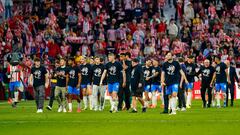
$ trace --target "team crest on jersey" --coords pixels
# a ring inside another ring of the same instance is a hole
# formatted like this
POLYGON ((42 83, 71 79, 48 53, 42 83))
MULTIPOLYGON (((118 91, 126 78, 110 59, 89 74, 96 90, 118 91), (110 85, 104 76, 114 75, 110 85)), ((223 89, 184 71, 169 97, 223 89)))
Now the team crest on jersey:
POLYGON ((34 73, 34 78, 39 79, 41 79, 41 71, 40 70, 36 70, 34 73))
POLYGON ((208 77, 209 77, 210 71, 209 69, 205 69, 204 71, 203 69, 203 76, 208 77))
POLYGON ((192 70, 192 67, 189 66, 186 68, 187 74, 191 74, 192 70))
POLYGON ((131 74, 131 78, 134 78, 135 69, 133 70, 132 70, 131 74))
POLYGON ((175 66, 174 65, 170 65, 167 69, 167 73, 170 75, 174 75, 175 70, 175 66))
POLYGON ((220 66, 217 66, 216 69, 216 74, 220 74, 220 66))
POLYGON ((69 73, 69 77, 73 79, 75 78, 75 70, 71 70, 69 73))
POLYGON ((100 68, 96 68, 94 71, 94 76, 101 77, 102 72, 100 68))
POLYGON ((85 67, 83 69, 82 67, 81 73, 82 71, 82 75, 87 76, 88 74, 88 69, 89 68, 85 67))
POLYGON ((145 78, 149 76, 150 76, 150 71, 149 70, 145 70, 144 72, 144 76, 145 78))
MULTIPOLYGON (((65 75, 65 71, 63 70, 61 70, 60 73, 61 74, 65 75)), ((64 79, 64 77, 62 76, 59 77, 62 79, 64 79)))
POLYGON ((111 66, 109 69, 109 74, 112 75, 116 75, 116 67, 115 66, 111 66))
POLYGON ((156 70, 154 68, 152 71, 152 74, 155 74, 156 72, 156 70))

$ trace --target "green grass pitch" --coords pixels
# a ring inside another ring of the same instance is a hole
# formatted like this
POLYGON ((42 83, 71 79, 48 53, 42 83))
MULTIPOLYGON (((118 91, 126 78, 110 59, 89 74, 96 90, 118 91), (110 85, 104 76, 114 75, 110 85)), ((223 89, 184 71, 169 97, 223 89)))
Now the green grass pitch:
POLYGON ((109 103, 103 112, 96 112, 88 110, 80 113, 76 113, 76 100, 74 103, 74 113, 57 113, 57 105, 56 101, 52 112, 45 109, 43 114, 36 114, 35 103, 34 101, 21 102, 16 109, 11 108, 6 102, 0 102, 0 135, 75 135, 116 135, 123 135, 127 134, 138 135, 150 135, 154 134, 163 135, 191 135, 189 134, 198 135, 198 134, 205 135, 240 135, 240 101, 235 101, 235 107, 221 108, 220 109, 214 108, 205 109, 201 108, 201 101, 197 101, 195 100, 191 109, 190 109, 185 112, 178 112, 176 116, 162 115, 159 113, 164 110, 159 108, 155 109, 148 109, 146 114, 140 113, 134 114, 125 111, 112 114, 108 113, 109 107, 109 103))

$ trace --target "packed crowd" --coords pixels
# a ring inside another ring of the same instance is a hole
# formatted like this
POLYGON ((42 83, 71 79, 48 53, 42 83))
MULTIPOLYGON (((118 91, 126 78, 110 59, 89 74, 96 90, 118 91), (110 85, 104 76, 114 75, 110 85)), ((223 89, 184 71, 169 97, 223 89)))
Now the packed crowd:
POLYGON ((190 55, 197 56, 196 60, 199 64, 206 58, 215 55, 221 55, 222 62, 227 59, 235 63, 239 66, 240 59, 239 54, 239 27, 240 5, 238 1, 234 0, 203 0, 191 1, 173 0, 173 3, 167 4, 168 1, 162 0, 100 0, 91 1, 85 0, 74 0, 57 2, 52 0, 46 0, 42 2, 37 0, 30 4, 28 3, 20 5, 15 4, 12 8, 12 18, 9 18, 1 24, 0 53, 2 59, 5 54, 14 51, 21 51, 25 56, 25 61, 28 58, 40 57, 47 63, 51 62, 60 55, 64 57, 75 56, 77 61, 79 56, 94 56, 98 55, 105 56, 110 53, 130 52, 133 58, 139 57, 144 62, 144 58, 155 55, 161 61, 168 51, 173 51, 176 56, 181 56, 186 57, 190 55), (175 15, 167 16, 163 13, 165 9, 171 10, 176 9, 175 15))

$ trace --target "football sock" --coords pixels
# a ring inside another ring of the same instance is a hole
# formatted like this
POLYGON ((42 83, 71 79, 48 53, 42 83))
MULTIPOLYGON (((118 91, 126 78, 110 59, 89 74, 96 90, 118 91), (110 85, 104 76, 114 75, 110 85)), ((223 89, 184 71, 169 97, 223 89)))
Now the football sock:
POLYGON ((220 106, 220 95, 218 93, 216 97, 217 102, 217 106, 220 106))
POLYGON ((93 101, 92 103, 93 96, 91 95, 88 96, 90 106, 89 106, 91 110, 93 107, 93 101))
POLYGON ((18 102, 18 97, 19 93, 20 92, 16 91, 14 93, 14 102, 18 102))
POLYGON ((177 111, 176 110, 177 98, 176 97, 172 97, 172 102, 171 100, 172 104, 172 108, 171 106, 173 112, 177 111))
POLYGON ((68 103, 69 109, 70 110, 72 110, 72 103, 68 103))
POLYGON ((162 93, 160 96, 162 104, 163 106, 164 104, 164 97, 162 93))
POLYGON ((186 92, 188 93, 187 96, 187 105, 191 105, 192 92, 186 92))
POLYGON ((111 110, 113 110, 113 100, 111 96, 110 95, 110 100, 111 110))
POLYGON ((169 105, 168 109, 172 109, 172 98, 170 98, 169 101, 169 105))
POLYGON ((157 105, 157 101, 156 92, 154 92, 156 91, 152 92, 152 105, 156 106, 157 105))
POLYGON ((83 96, 84 107, 87 108, 88 107, 87 100, 87 96, 83 96))
POLYGON ((78 103, 78 108, 81 108, 81 103, 78 103))

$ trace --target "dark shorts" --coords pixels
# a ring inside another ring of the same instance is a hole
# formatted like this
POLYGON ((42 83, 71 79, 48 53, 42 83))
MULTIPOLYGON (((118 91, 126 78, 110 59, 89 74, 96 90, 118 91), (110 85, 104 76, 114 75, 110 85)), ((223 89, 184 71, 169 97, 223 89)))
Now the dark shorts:
POLYGON ((135 87, 137 88, 131 87, 131 92, 132 96, 138 97, 142 97, 143 92, 143 88, 139 88, 135 87))

